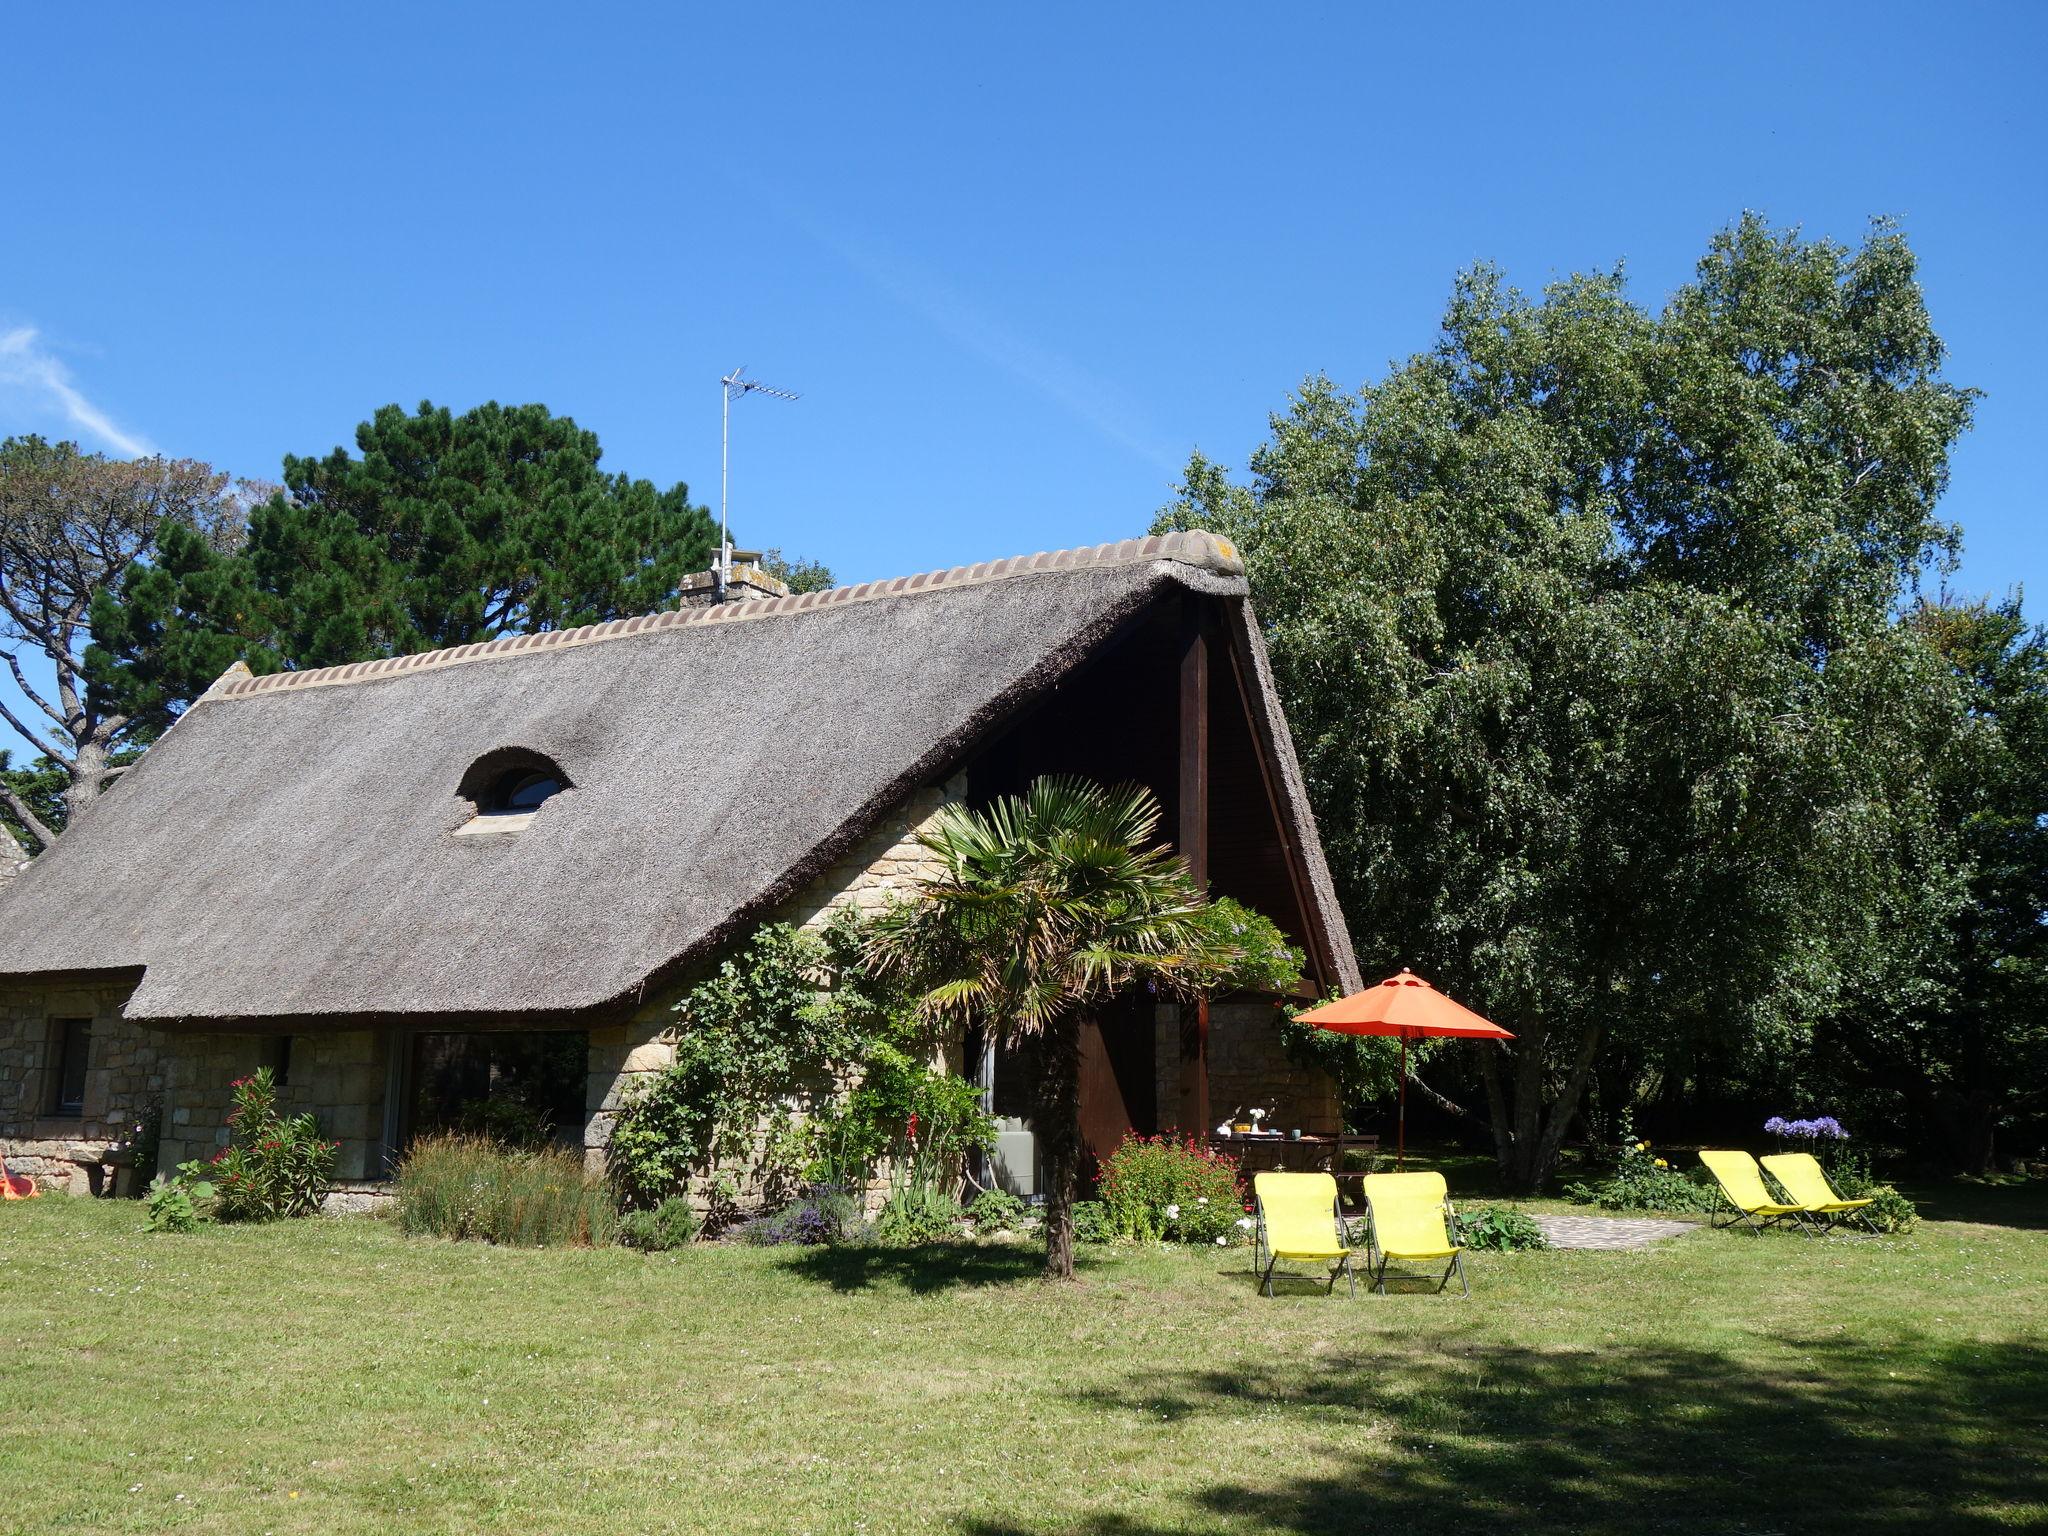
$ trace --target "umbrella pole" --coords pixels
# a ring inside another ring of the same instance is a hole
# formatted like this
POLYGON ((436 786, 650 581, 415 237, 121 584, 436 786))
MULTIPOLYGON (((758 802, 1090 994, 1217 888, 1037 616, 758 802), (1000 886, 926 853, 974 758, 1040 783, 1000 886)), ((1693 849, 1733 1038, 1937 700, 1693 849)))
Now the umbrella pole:
POLYGON ((1401 1038, 1401 1064, 1399 1088, 1399 1104, 1397 1116, 1397 1172, 1405 1165, 1405 1094, 1406 1084, 1407 1038, 1404 1033, 1401 1038))

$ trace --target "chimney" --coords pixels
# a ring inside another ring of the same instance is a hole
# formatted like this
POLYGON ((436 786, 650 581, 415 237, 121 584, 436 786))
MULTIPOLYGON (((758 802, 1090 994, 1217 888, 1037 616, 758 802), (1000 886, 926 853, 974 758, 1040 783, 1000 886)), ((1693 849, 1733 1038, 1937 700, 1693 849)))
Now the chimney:
POLYGON ((680 586, 679 601, 682 607, 707 606, 721 602, 746 601, 788 596, 791 590, 781 581, 761 568, 761 552, 734 550, 731 555, 732 573, 730 582, 722 586, 717 568, 685 577, 680 586))

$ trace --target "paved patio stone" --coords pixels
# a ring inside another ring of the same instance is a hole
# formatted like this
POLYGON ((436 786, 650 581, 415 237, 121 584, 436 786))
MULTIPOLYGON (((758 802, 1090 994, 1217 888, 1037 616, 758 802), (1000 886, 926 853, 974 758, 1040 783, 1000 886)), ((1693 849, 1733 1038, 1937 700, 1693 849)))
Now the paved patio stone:
POLYGON ((1698 1223, 1671 1219, 1572 1215, 1537 1215, 1532 1218, 1548 1239, 1553 1248, 1615 1251, 1637 1249, 1698 1229, 1698 1223))

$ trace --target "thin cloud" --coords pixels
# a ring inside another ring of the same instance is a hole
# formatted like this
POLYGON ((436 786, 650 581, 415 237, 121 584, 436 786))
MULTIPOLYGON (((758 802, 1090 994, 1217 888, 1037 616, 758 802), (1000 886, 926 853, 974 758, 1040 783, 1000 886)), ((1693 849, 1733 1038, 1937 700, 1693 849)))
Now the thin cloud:
POLYGON ((958 346, 1019 379, 1119 446, 1178 476, 1182 460, 1146 435, 1139 411, 1109 383, 1068 358, 1016 332, 924 270, 873 243, 859 241, 820 223, 779 193, 754 178, 728 173, 729 178, 791 225, 835 255, 900 306, 920 316, 958 346))
POLYGON ((54 408, 69 423, 125 457, 142 457, 154 451, 147 441, 124 431, 75 387, 64 364, 39 343, 37 330, 24 326, 0 332, 0 386, 24 391, 47 408, 54 408))

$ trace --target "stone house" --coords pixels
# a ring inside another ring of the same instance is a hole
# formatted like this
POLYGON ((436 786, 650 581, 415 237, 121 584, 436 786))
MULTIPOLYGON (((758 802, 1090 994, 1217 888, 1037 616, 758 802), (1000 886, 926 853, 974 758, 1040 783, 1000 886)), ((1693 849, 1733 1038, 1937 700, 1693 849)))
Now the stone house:
MULTIPOLYGON (((339 1177, 373 1191, 410 1138, 513 1091, 601 1161, 623 1088, 669 1059, 674 998, 765 918, 821 923, 841 904, 876 905, 926 870, 915 832, 940 804, 1010 793, 1047 771, 1145 783, 1161 797, 1176 844, 1208 886, 1269 914, 1307 953, 1314 992, 1360 984, 1235 551, 1213 535, 1178 533, 807 594, 757 597, 334 669, 221 679, 57 845, 0 888, 0 1154, 47 1185, 98 1187, 109 1148, 158 1105, 165 1168, 221 1145, 230 1079, 270 1064, 289 1108, 310 1109, 340 1146, 339 1177)), ((1088 1025, 1083 1128, 1098 1153, 1131 1128, 1203 1127, 1242 1104, 1311 1130, 1337 1125, 1333 1085, 1287 1059, 1272 998, 1235 998, 1181 1011, 1133 995, 1088 1025)), ((1033 1142, 1014 1064, 969 1042, 963 1061, 982 1074, 1005 1130, 1000 1168, 1014 1188, 1034 1188, 1033 1142)))

